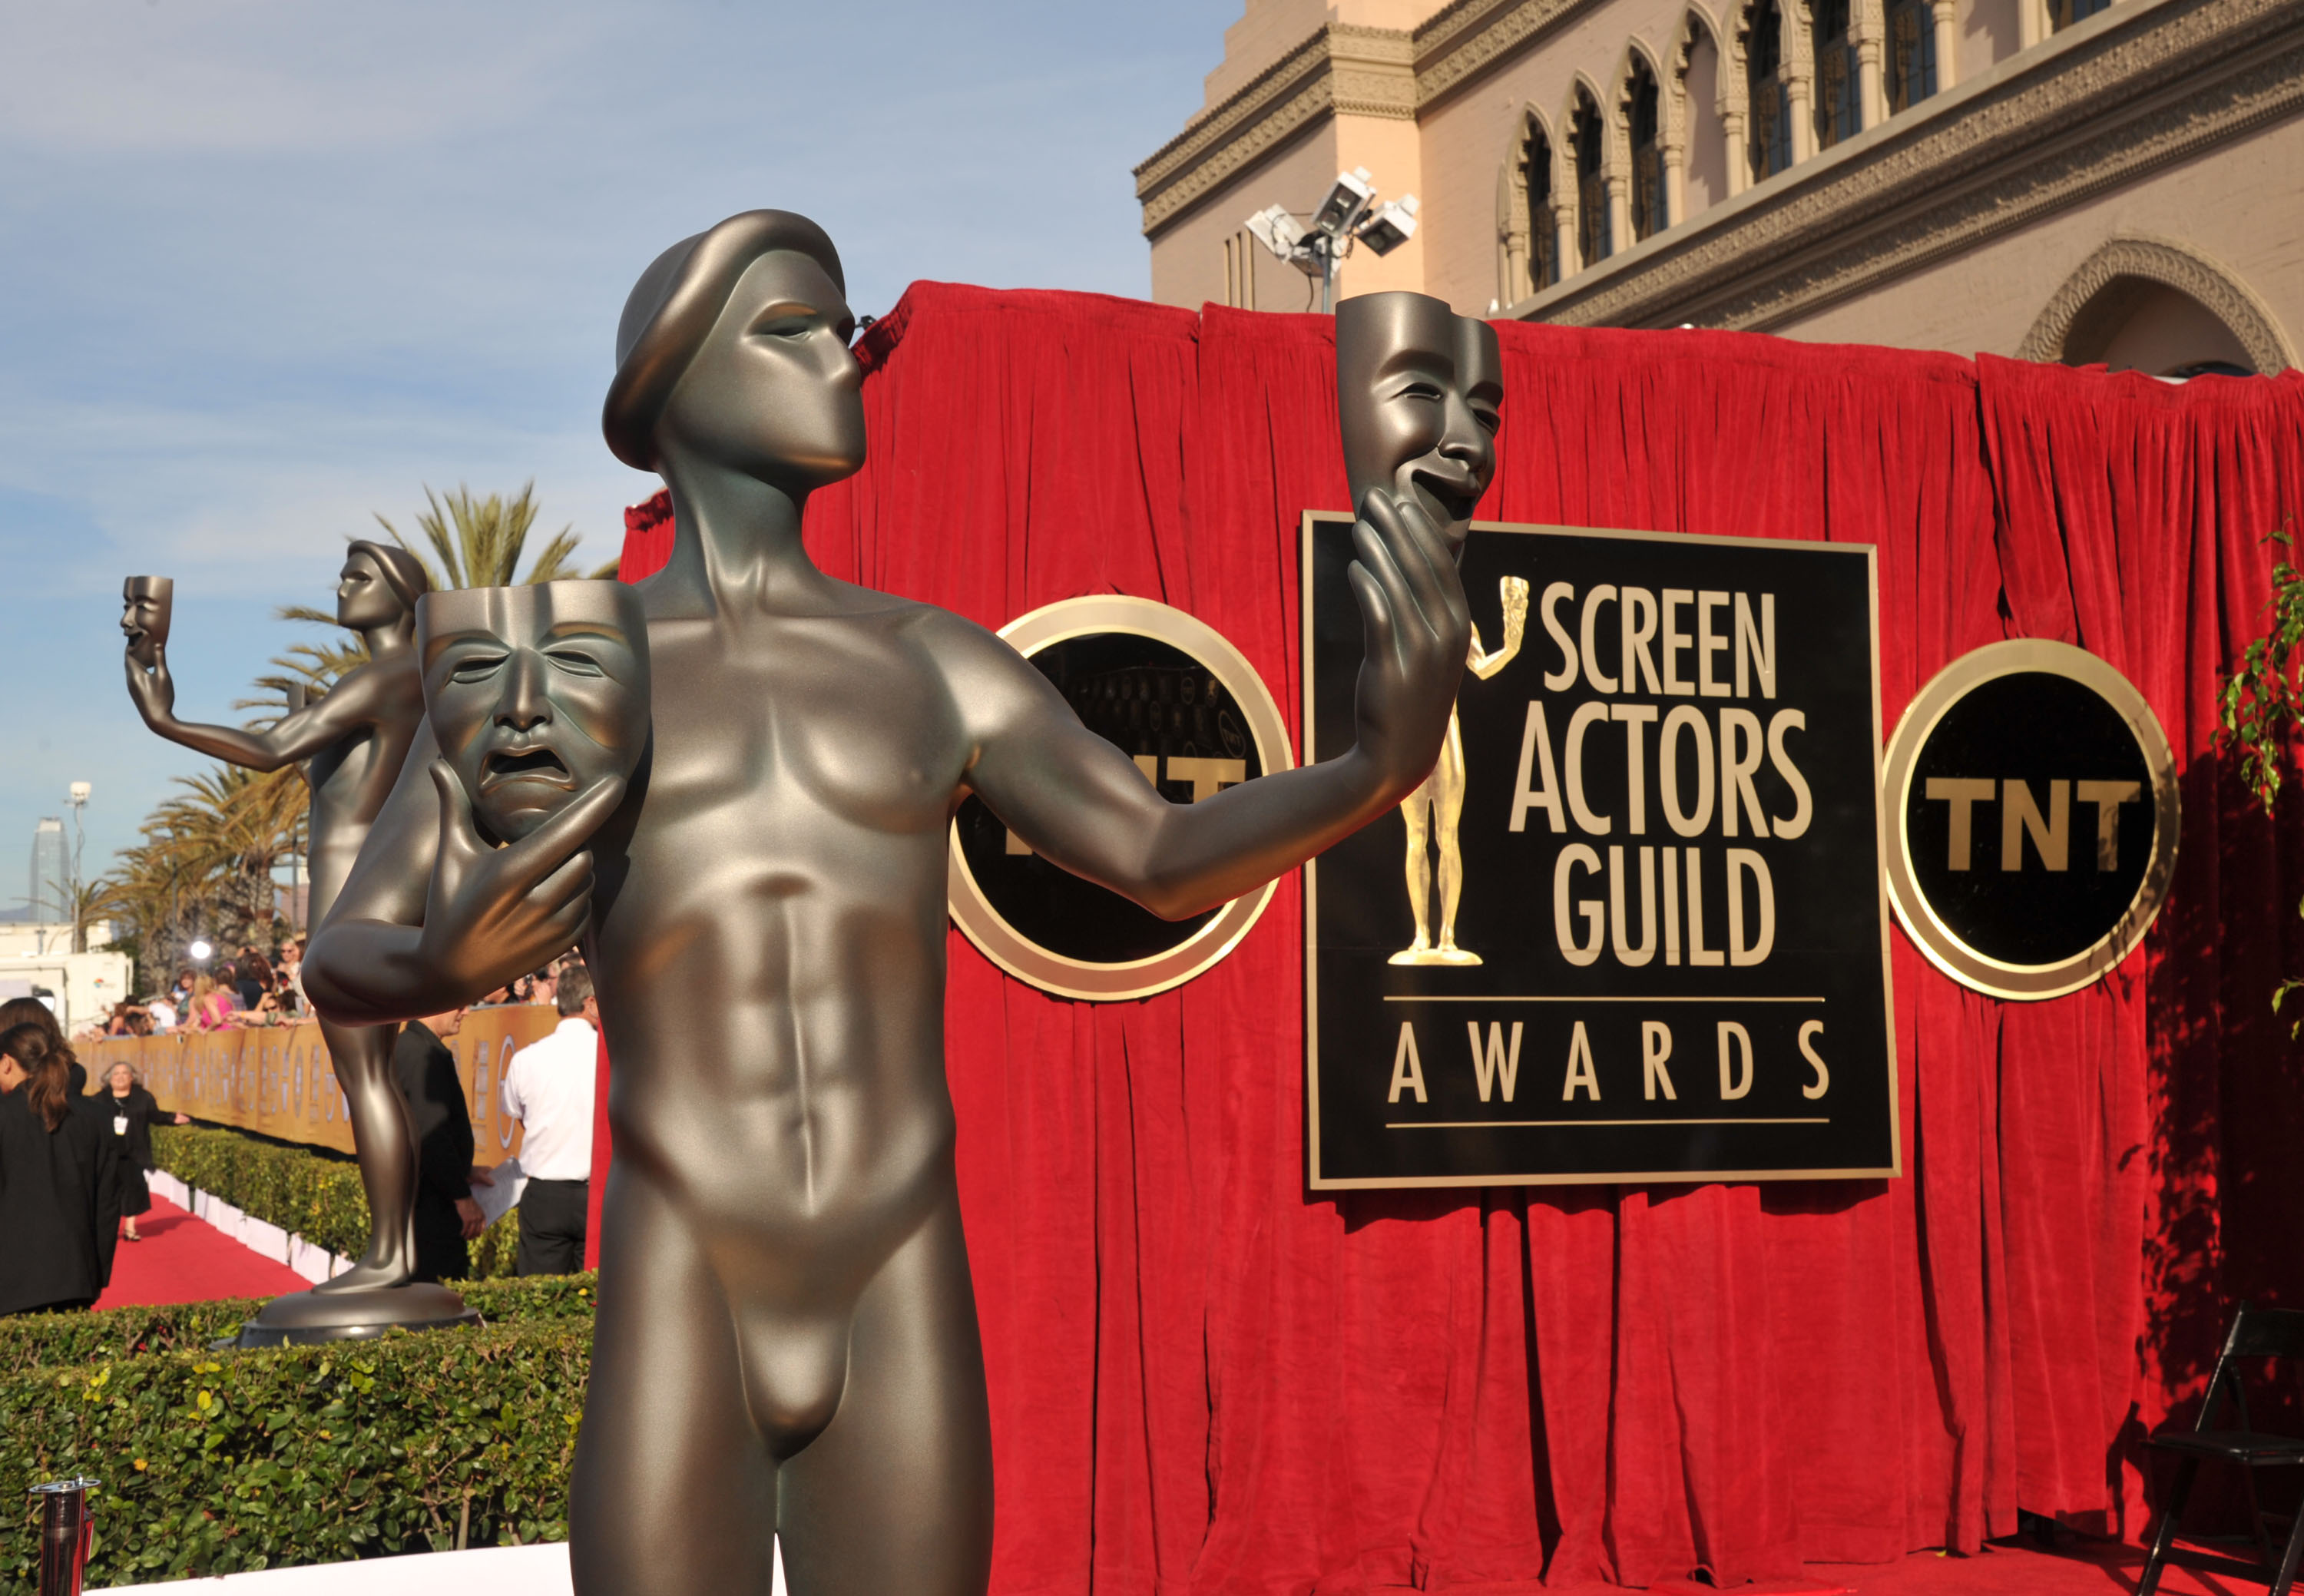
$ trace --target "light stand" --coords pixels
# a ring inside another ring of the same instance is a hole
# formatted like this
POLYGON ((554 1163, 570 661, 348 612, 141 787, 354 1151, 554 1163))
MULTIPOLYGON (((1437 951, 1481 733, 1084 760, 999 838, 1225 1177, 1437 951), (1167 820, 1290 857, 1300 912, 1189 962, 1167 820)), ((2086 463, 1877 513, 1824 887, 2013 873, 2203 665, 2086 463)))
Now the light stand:
POLYGON ((1273 254, 1318 282, 1320 313, 1333 313, 1339 267, 1356 242, 1364 243, 1380 258, 1404 242, 1416 231, 1419 201, 1412 193, 1376 205, 1373 180, 1364 166, 1340 174, 1308 224, 1276 204, 1248 218, 1244 225, 1273 254))

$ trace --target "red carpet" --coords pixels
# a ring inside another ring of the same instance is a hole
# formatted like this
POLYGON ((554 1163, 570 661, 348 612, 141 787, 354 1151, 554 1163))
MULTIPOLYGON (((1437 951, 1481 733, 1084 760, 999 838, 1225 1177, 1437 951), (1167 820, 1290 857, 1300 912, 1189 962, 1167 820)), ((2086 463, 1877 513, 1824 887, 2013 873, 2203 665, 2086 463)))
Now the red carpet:
POLYGON ((140 1243, 119 1242, 111 1285, 96 1305, 98 1309, 209 1301, 234 1297, 266 1297, 309 1289, 310 1283, 286 1267, 238 1244, 156 1194, 151 1211, 140 1218, 140 1243))
MULTIPOLYGON (((2027 1543, 1991 1546, 1978 1556, 1961 1558, 1923 1551, 1890 1565, 1809 1565, 1807 1578, 1715 1587, 1692 1579, 1667 1579, 1648 1587, 1648 1596, 1716 1596, 1723 1590, 1742 1596, 2115 1596, 2135 1591, 2145 1553, 2140 1548, 2072 1539, 2051 1552, 2027 1543)), ((2169 1596, 2257 1596, 2270 1583, 2249 1564, 2197 1549, 2181 1549, 2164 1572, 2158 1590, 2169 1596)), ((1557 1592, 1555 1596, 1627 1596, 1622 1587, 1590 1583, 1557 1592)))
MULTIPOLYGON (((1811 1566, 1809 1572, 1824 1582, 1817 1589, 1842 1589, 1859 1596, 2112 1596, 2135 1591, 2145 1557, 2144 1549, 2101 1541, 2074 1541, 2050 1552, 2028 1544, 1995 1545, 1975 1557, 1957 1558, 1933 1553, 1916 1554, 1897 1564, 1870 1567, 1811 1566)), ((2253 1564, 2211 1551, 2181 1547, 2164 1572, 2158 1590, 2169 1596, 2258 1596, 2270 1582, 2253 1564)), ((1765 1587, 1741 1587, 1758 1596, 1765 1587)))

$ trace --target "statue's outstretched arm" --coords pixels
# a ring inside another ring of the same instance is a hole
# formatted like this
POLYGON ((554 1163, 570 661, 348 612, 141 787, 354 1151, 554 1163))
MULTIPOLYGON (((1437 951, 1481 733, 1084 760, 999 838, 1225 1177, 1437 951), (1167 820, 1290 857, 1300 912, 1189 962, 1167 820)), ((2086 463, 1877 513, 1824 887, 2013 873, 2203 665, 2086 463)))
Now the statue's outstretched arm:
POLYGON ((268 730, 258 732, 234 726, 181 722, 174 714, 174 690, 164 647, 157 649, 155 666, 148 672, 131 654, 125 661, 129 692, 147 726, 160 735, 228 763, 269 772, 310 758, 377 718, 377 683, 363 667, 352 673, 316 704, 292 709, 268 730))
POLYGON ((581 846, 623 800, 625 783, 614 777, 597 784, 520 842, 498 849, 479 836, 468 794, 438 751, 428 724, 411 750, 397 780, 326 920, 311 938, 302 966, 304 989, 321 1015, 343 1024, 377 1024, 421 1016, 467 1004, 548 962, 577 942, 589 919, 593 878, 590 853, 581 846))
POLYGON ((1195 804, 1170 804, 1148 786, 1127 756, 1088 730, 1036 669, 992 640, 958 652, 955 694, 977 730, 977 751, 966 781, 1021 838, 1064 868, 1127 896, 1158 915, 1180 919, 1246 893, 1314 855, 1392 808, 1422 782, 1436 762, 1468 654, 1470 625, 1453 558, 1441 535, 1418 506, 1372 492, 1353 531, 1358 556, 1350 574, 1362 613, 1368 648, 1355 693, 1356 744, 1339 758, 1237 785, 1195 804))

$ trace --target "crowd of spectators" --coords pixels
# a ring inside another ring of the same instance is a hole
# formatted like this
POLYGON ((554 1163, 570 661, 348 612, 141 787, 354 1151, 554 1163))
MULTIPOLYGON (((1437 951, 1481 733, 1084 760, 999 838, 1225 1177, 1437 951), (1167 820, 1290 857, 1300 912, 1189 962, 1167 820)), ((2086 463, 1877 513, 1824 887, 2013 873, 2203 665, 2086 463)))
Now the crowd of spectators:
MULTIPOLYGON (((313 1017, 301 984, 301 942, 291 939, 275 947, 269 955, 252 944, 209 968, 182 965, 169 986, 158 995, 120 1001, 102 1020, 75 1031, 80 1037, 129 1037, 297 1023, 313 1017)), ((560 965, 573 956, 491 992, 475 1007, 555 1003, 560 965)))
POLYGON ((301 987, 301 943, 292 939, 276 947, 269 956, 251 943, 211 968, 181 965, 169 987, 157 996, 118 1002, 102 1022, 79 1034, 126 1037, 293 1023, 311 1017, 301 987))

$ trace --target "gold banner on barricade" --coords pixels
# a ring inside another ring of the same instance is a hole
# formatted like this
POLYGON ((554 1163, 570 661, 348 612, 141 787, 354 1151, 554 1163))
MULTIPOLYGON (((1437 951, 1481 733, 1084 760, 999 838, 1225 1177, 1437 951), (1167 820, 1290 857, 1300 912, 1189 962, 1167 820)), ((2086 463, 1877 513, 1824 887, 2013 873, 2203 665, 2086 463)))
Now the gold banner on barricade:
MULTIPOLYGON (((82 1049, 91 1090, 99 1091, 111 1065, 124 1061, 135 1067, 163 1110, 292 1142, 352 1153, 354 1150, 345 1107, 318 1024, 309 1023, 100 1040, 82 1049)), ((471 1118, 477 1163, 492 1166, 518 1152, 521 1127, 502 1111, 500 1089, 504 1070, 516 1050, 551 1033, 559 1018, 549 1005, 516 1005, 470 1010, 456 1037, 449 1040, 471 1118)))

